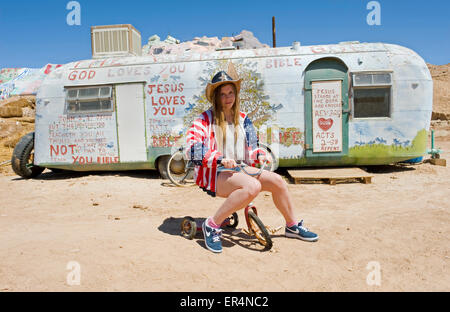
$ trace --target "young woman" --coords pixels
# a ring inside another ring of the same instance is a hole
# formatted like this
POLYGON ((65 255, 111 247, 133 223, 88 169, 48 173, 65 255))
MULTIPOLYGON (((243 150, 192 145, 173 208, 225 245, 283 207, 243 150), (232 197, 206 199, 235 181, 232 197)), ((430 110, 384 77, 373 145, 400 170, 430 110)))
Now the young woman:
MULTIPOLYGON (((274 204, 286 220, 285 236, 310 241, 317 241, 319 236, 302 226, 303 221, 297 222, 291 197, 286 183, 278 173, 263 171, 259 176, 253 177, 241 172, 220 171, 221 169, 236 167, 236 160, 243 160, 251 167, 266 160, 271 162, 270 155, 265 155, 263 150, 259 149, 258 141, 255 129, 251 121, 246 114, 240 111, 239 95, 241 79, 233 79, 224 71, 220 71, 213 78, 206 88, 206 97, 212 104, 212 108, 202 113, 193 123, 187 135, 187 143, 191 158, 195 164, 195 180, 197 185, 210 195, 226 198, 225 202, 221 205, 213 216, 208 217, 202 225, 206 247, 210 250, 217 253, 222 251, 220 224, 234 212, 245 207, 262 191, 271 191, 274 204)), ((256 172, 256 168, 248 168, 252 171, 256 172)))

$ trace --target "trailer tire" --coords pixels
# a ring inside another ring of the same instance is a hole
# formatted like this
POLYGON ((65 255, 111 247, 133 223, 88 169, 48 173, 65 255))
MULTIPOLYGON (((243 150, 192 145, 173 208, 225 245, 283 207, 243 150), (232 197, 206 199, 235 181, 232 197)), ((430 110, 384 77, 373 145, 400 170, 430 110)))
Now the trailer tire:
POLYGON ((65 172, 67 170, 56 168, 47 168, 49 169, 53 172, 51 173, 55 173, 56 174, 65 172))
POLYGON ((34 132, 30 132, 24 136, 20 140, 15 147, 12 155, 11 162, 12 168, 16 174, 22 177, 27 179, 35 177, 42 173, 42 172, 46 168, 42 167, 33 165, 34 159, 34 132))
POLYGON ((170 155, 166 155, 162 156, 157 159, 157 167, 159 172, 162 179, 169 179, 169 178, 167 170, 168 162, 170 158, 170 155))

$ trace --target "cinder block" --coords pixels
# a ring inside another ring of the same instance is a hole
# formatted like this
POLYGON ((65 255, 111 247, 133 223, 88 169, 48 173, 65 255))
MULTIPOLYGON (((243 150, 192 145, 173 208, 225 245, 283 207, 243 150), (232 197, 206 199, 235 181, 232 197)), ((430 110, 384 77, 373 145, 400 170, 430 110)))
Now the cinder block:
POLYGON ((446 166, 446 159, 440 159, 442 158, 436 159, 431 158, 430 161, 431 164, 436 165, 442 166, 446 166))

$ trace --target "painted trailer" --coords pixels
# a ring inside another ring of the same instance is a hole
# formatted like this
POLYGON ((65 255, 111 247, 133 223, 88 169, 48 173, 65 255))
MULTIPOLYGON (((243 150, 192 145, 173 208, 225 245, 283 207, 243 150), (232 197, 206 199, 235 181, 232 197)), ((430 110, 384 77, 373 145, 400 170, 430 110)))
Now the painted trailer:
POLYGON ((45 168, 75 170, 73 171, 159 169, 161 173, 174 147, 183 143, 185 134, 195 117, 210 107, 205 95, 205 87, 215 73, 226 69, 230 60, 243 80, 241 92, 241 109, 248 113, 258 131, 260 142, 266 143, 279 159, 279 167, 380 165, 400 162, 425 156, 432 109, 432 78, 424 60, 410 49, 395 44, 347 42, 329 45, 303 46, 296 42, 290 47, 244 50, 223 50, 200 54, 192 52, 181 55, 169 55, 97 59, 72 62, 53 71, 43 82, 37 94, 33 164, 27 166, 22 158, 15 161, 16 172, 25 177, 37 175, 45 168))

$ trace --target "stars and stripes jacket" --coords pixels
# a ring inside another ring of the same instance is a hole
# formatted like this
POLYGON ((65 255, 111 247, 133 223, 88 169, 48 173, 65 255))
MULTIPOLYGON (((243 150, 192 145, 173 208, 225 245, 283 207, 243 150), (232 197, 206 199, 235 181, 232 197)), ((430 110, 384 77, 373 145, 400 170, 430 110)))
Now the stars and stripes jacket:
MULTIPOLYGON (((216 141, 216 135, 214 129, 214 122, 212 109, 209 109, 196 118, 187 133, 186 137, 188 158, 195 164, 195 171, 194 178, 197 185, 210 195, 215 196, 217 185, 217 171, 218 161, 223 160, 223 155, 218 149, 218 145, 216 141)), ((256 131, 251 121, 245 113, 240 112, 240 126, 243 130, 245 134, 245 144, 243 144, 245 159, 244 161, 247 165, 254 166, 258 163, 258 155, 265 155, 265 151, 260 149, 256 131)))

